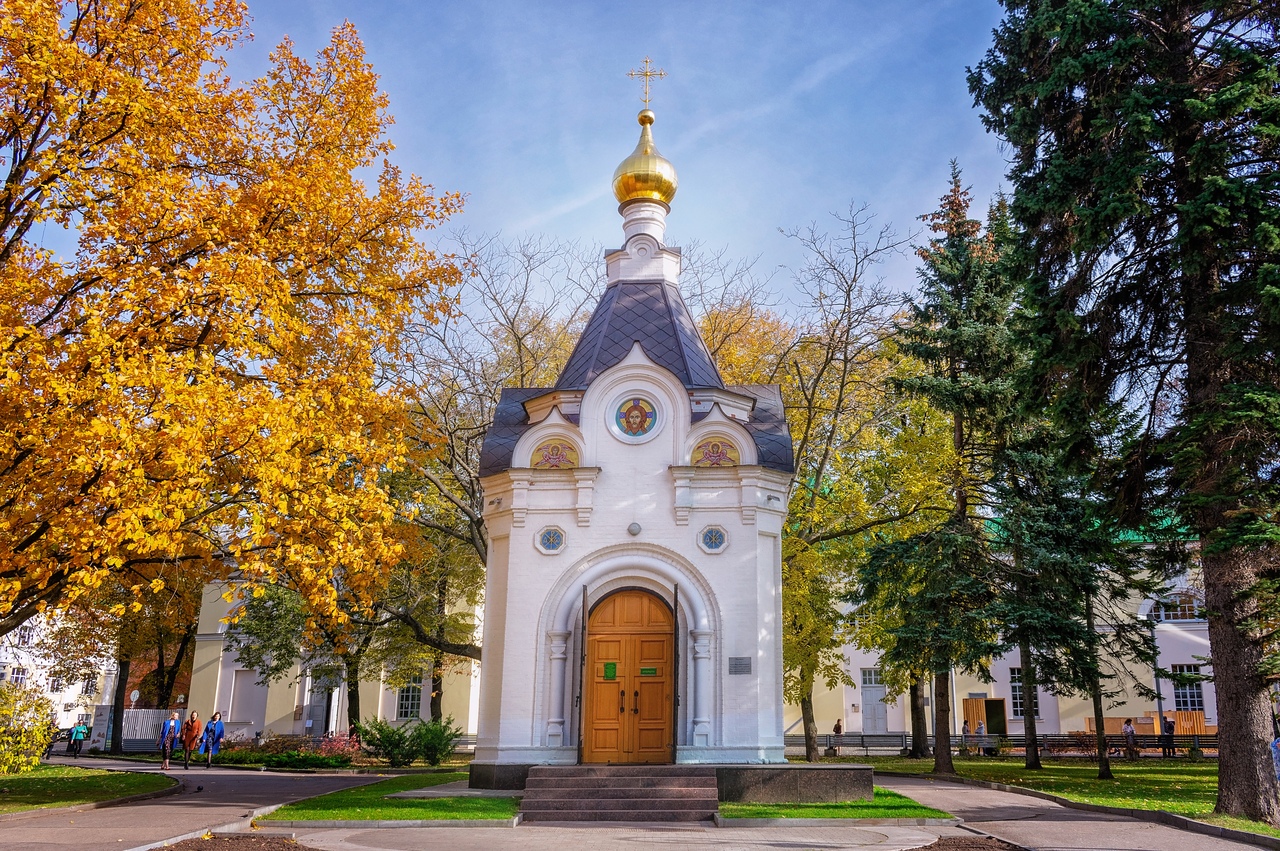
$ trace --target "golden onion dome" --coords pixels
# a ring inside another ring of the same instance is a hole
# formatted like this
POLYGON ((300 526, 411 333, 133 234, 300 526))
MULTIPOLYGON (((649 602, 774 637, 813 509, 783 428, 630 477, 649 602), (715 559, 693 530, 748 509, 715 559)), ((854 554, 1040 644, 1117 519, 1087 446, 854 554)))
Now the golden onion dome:
POLYGON ((652 138, 651 127, 655 118, 654 112, 646 108, 639 113, 638 121, 642 128, 639 141, 633 152, 619 164, 613 175, 613 187, 615 196, 620 204, 636 199, 653 200, 669 204, 677 191, 678 181, 674 166, 658 152, 652 138))

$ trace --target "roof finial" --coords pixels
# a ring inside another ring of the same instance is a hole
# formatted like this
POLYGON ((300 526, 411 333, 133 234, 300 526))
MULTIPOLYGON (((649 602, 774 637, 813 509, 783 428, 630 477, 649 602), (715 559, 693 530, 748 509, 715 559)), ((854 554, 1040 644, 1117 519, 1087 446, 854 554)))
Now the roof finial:
POLYGON ((633 69, 628 72, 627 76, 633 79, 638 78, 643 78, 643 93, 642 100, 647 109, 650 102, 650 87, 651 79, 661 79, 667 76, 665 70, 660 68, 655 71, 650 58, 646 56, 640 70, 633 69))

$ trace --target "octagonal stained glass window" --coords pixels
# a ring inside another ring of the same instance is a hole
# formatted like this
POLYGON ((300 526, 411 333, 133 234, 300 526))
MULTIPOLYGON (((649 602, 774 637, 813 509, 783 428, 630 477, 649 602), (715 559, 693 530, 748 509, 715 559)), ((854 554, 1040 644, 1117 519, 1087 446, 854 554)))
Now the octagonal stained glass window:
POLYGON ((560 529, 556 527, 547 527, 540 532, 537 540, 538 548, 545 553, 552 554, 559 552, 563 547, 565 543, 565 533, 560 529))
POLYGON ((727 544, 727 535, 724 529, 718 526, 708 526, 700 533, 699 540, 700 547, 705 551, 709 553, 717 553, 723 550, 727 544))

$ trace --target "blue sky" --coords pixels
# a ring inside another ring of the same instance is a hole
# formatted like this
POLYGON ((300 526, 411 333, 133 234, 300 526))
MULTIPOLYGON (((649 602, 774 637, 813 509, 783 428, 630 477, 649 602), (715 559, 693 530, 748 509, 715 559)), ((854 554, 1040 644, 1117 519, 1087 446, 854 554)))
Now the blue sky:
MULTIPOLYGON (((249 0, 255 41, 233 55, 232 73, 243 78, 262 70, 267 52, 287 33, 304 55, 312 55, 345 18, 355 23, 391 101, 396 162, 440 188, 467 193, 467 207, 454 223, 474 233, 538 233, 612 248, 620 242, 620 222, 609 186, 614 167, 633 149, 639 132, 640 85, 625 75, 648 55, 670 75, 652 88, 656 143, 677 169, 681 184, 668 221, 668 241, 679 246, 695 238, 734 257, 757 257, 760 272, 798 265, 802 252, 777 229, 834 222, 828 214, 862 203, 900 231, 919 229, 916 217, 933 209, 946 186, 949 159, 958 159, 982 206, 1000 185, 1005 165, 996 139, 984 132, 965 85, 964 68, 981 60, 1001 12, 994 0, 795 2, 503 2, 496 0, 337 2, 333 0, 249 0)), ((914 288, 914 261, 906 257, 887 268, 888 281, 900 290, 914 288)), ((790 276, 782 269, 774 284, 785 291, 790 276)))

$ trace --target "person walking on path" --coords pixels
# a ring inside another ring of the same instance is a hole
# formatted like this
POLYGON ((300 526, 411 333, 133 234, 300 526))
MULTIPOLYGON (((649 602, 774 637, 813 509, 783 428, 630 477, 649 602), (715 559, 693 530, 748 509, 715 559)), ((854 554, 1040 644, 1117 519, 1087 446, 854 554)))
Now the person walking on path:
POLYGON ((1172 718, 1166 717, 1162 719, 1162 734, 1161 739, 1162 757, 1167 758, 1176 756, 1176 751, 1174 745, 1174 740, 1175 724, 1172 718))
POLYGON ((200 753, 205 755, 206 761, 206 768, 210 768, 213 756, 219 752, 224 733, 224 728, 220 712, 215 712, 205 726, 200 748, 200 753))
POLYGON ((179 711, 172 711, 170 717, 162 725, 157 743, 161 751, 162 757, 162 771, 169 771, 169 763, 173 752, 180 740, 181 724, 179 711))
POLYGON ((1124 722, 1122 729, 1125 745, 1125 755, 1128 760, 1136 760, 1138 756, 1138 752, 1136 744, 1136 731, 1131 719, 1126 718, 1124 722))
POLYGON ((184 769, 189 769, 190 758, 193 751, 196 751, 200 744, 203 725, 199 719, 198 712, 193 710, 190 714, 189 719, 182 724, 181 739, 183 749, 184 769))
POLYGON ((88 728, 83 721, 77 721, 70 734, 70 743, 71 741, 70 754, 74 757, 79 758, 83 743, 88 734, 88 728))

